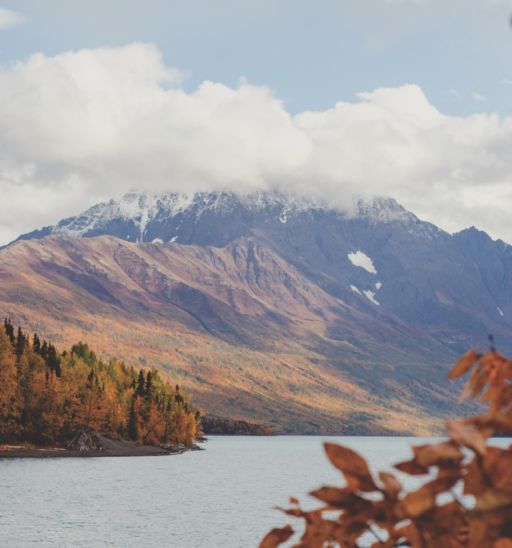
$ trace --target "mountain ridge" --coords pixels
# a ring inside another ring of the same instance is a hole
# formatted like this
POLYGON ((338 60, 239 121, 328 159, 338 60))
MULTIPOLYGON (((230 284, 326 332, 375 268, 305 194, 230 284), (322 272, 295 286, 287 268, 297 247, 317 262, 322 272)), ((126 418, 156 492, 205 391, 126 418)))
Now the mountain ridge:
MULTIPOLYGON (((237 209, 243 209, 246 214, 264 211, 267 219, 274 218, 285 224, 291 216, 318 211, 327 212, 344 217, 363 217, 378 222, 400 221, 410 225, 419 223, 419 219, 393 199, 380 197, 370 200, 356 199, 346 208, 335 207, 324 201, 311 198, 301 198, 295 195, 275 191, 240 194, 230 191, 182 193, 167 192, 155 193, 140 191, 133 191, 125 194, 120 200, 113 199, 93 205, 82 213, 75 216, 66 218, 55 225, 50 225, 26 234, 21 235, 18 239, 30 239, 42 237, 51 234, 62 234, 81 237, 93 237, 99 235, 108 227, 112 230, 111 223, 123 221, 129 229, 125 235, 120 231, 115 235, 119 238, 139 243, 155 241, 146 236, 148 225, 164 218, 172 218, 191 213, 197 219, 206 212, 212 211, 226 215, 237 209)), ((177 241, 179 234, 175 233, 167 239, 157 238, 163 243, 177 241)), ((422 221, 423 225, 439 231, 434 225, 422 221)))
POLYGON ((454 401, 442 384, 449 363, 470 347, 486 348, 488 334, 493 334, 500 350, 512 350, 512 247, 472 227, 452 235, 418 218, 390 198, 355 202, 355 212, 344 212, 323 204, 272 193, 239 196, 233 193, 201 193, 193 195, 131 193, 125 196, 126 203, 111 200, 36 233, 27 234, 0 251, 0 312, 29 322, 31 310, 39 318, 32 328, 50 331, 105 337, 104 350, 115 336, 125 341, 138 361, 172 353, 181 365, 170 369, 214 415, 233 408, 243 419, 277 421, 285 431, 374 433, 387 432, 425 432, 433 430, 433 418, 449 415, 454 401), (180 355, 163 333, 177 331, 183 339, 197 341, 180 355), (126 325, 145 334, 146 340, 136 337, 141 353, 128 340, 126 325), (113 326, 111 337, 99 333, 95 325, 106 321, 113 326), (280 377, 284 367, 292 369, 293 387, 280 377), (397 417, 407 420, 400 406, 403 401, 411 418, 408 425, 398 425, 397 417), (199 359, 208 362, 208 373, 194 374, 199 359), (274 400, 277 393, 286 395, 289 408, 274 400), (244 364, 238 372, 233 356, 244 364), (261 387, 268 382, 275 396, 261 387), (365 397, 350 397, 360 389, 365 397), (216 355, 217 366, 208 358, 216 355))

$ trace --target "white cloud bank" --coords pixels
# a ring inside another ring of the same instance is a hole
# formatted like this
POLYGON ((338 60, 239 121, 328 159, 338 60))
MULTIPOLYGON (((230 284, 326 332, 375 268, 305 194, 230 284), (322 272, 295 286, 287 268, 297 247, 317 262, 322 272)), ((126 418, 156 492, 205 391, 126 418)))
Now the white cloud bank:
POLYGON ((485 113, 464 118, 444 115, 431 105, 419 87, 412 85, 361 93, 355 102, 340 102, 325 112, 305 112, 292 116, 268 88, 243 82, 235 89, 215 82, 204 82, 194 93, 186 93, 180 86, 182 73, 165 65, 158 50, 151 45, 135 44, 120 48, 106 48, 69 52, 50 58, 38 53, 24 62, 0 71, 0 242, 6 242, 22 232, 79 212, 96 201, 118 196, 132 187, 156 190, 206 190, 216 188, 251 190, 273 188, 324 197, 339 206, 348 203, 353 195, 390 195, 415 212, 450 231, 476 224, 494 235, 512 241, 512 225, 509 220, 512 201, 512 120, 485 113))
POLYGON ((18 12, 3 8, 0 8, 0 29, 5 29, 13 27, 21 24, 25 22, 25 18, 18 12))

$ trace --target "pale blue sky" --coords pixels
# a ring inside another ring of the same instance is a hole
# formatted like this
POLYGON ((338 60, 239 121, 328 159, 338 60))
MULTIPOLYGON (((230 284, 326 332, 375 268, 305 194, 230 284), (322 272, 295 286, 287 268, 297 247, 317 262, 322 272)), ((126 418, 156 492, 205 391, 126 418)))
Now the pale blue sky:
POLYGON ((64 0, 11 0, 2 7, 20 12, 26 19, 26 23, 0 33, 0 62, 4 64, 23 59, 35 51, 53 55, 66 50, 109 45, 118 46, 137 41, 155 43, 163 53, 166 63, 187 71, 185 89, 191 90, 206 79, 235 86, 242 75, 252 83, 269 85, 292 113, 307 110, 325 110, 340 100, 353 100, 356 92, 411 83, 419 84, 433 105, 449 114, 465 114, 482 111, 509 114, 512 85, 512 35, 509 24, 512 2, 505 0, 300 0, 188 0, 184 1, 162 0, 90 0, 83 2, 64 0))

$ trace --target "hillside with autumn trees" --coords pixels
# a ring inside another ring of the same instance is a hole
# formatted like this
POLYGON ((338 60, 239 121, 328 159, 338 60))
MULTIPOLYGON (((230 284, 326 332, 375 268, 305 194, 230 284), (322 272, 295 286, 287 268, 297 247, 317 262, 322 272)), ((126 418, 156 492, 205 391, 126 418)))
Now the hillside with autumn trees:
POLYGON ((115 439, 126 439, 138 444, 154 445, 175 444, 192 445, 199 428, 200 415, 181 391, 164 380, 156 370, 137 370, 115 359, 103 361, 85 344, 81 342, 62 352, 36 334, 29 336, 20 328, 16 328, 6 319, 0 329, 0 443, 26 443, 43 446, 65 444, 81 429, 101 432, 115 439))

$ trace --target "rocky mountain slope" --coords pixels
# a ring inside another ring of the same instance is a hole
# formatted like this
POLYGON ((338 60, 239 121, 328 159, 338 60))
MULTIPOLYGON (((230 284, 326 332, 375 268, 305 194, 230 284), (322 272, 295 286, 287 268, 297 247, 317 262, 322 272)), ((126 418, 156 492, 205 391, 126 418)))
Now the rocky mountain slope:
POLYGON ((11 315, 50 336, 67 341, 77 337, 98 339, 103 348, 143 363, 150 361, 172 373, 209 412, 272 421, 288 431, 371 432, 398 431, 424 432, 433 428, 436 417, 448 415, 453 409, 452 391, 444 387, 443 374, 451 360, 470 345, 484 345, 490 332, 504 351, 512 347, 511 301, 512 247, 472 228, 453 236, 419 219, 389 198, 357 203, 349 215, 326 205, 272 193, 241 196, 226 192, 190 195, 131 193, 120 200, 97 205, 78 216, 21 237, 0 252, 0 313, 11 315))

